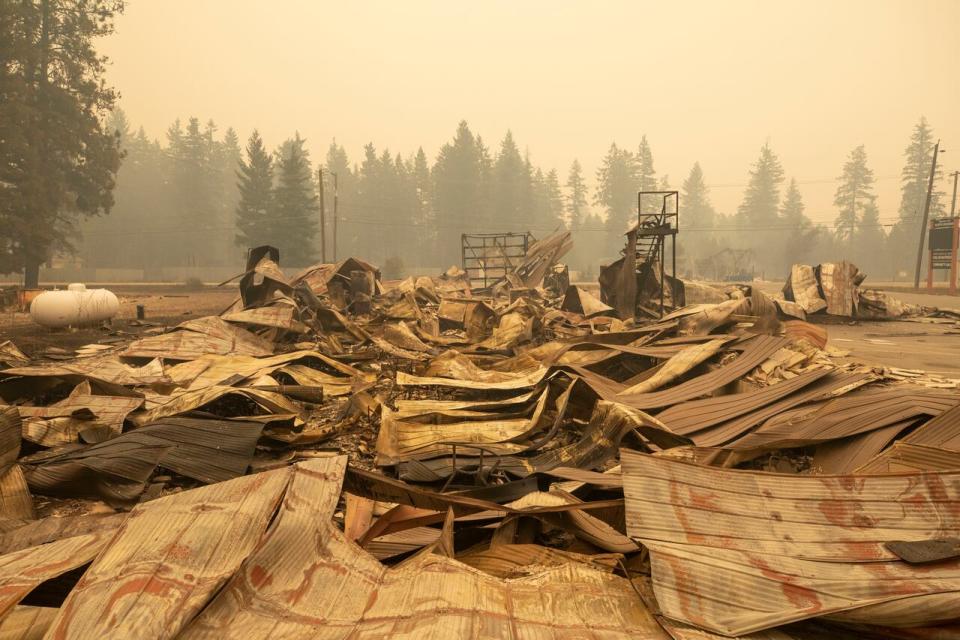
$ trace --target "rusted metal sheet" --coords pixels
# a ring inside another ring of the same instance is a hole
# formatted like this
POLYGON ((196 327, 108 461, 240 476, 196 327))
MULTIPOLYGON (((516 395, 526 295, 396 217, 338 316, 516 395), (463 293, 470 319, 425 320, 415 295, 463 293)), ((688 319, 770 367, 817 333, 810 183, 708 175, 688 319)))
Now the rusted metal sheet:
POLYGON ((794 378, 772 385, 742 393, 721 395, 714 397, 690 401, 672 406, 657 415, 658 419, 676 433, 688 435, 728 421, 761 408, 808 386, 830 374, 832 370, 825 368, 806 372, 794 378))
POLYGON ((48 635, 58 639, 119 638, 158 639, 175 637, 234 573, 256 544, 277 507, 290 477, 290 468, 285 468, 228 481, 165 497, 137 506, 131 513, 109 545, 90 567, 62 605, 48 635))
POLYGON ((22 424, 18 411, 15 407, 1 407, 0 412, 0 519, 29 520, 35 517, 33 502, 21 467, 17 462, 20 455, 22 424))
POLYGON ((752 338, 744 351, 731 362, 707 373, 664 390, 633 395, 629 394, 619 394, 616 399, 621 402, 637 409, 646 409, 668 406, 706 395, 715 390, 740 378, 759 365, 780 348, 788 344, 784 338, 762 335, 752 338))
POLYGON ((882 544, 889 540, 911 541, 957 536, 960 531, 960 511, 952 506, 960 503, 960 472, 863 476, 797 476, 704 467, 623 450, 622 457, 628 533, 650 550, 654 592, 665 615, 727 636, 748 633, 811 617, 835 615, 847 621, 899 626, 916 626, 954 618, 960 591, 960 560, 919 568, 904 564, 882 544))
POLYGON ((870 374, 860 373, 845 373, 835 372, 797 392, 744 415, 689 435, 698 447, 717 447, 732 443, 753 428, 776 416, 783 416, 796 407, 804 406, 809 403, 836 396, 874 381, 876 378, 870 374))
POLYGON ((856 435, 907 420, 937 415, 960 404, 960 396, 951 393, 922 391, 910 388, 896 387, 886 390, 853 394, 832 400, 807 419, 797 423, 789 422, 769 427, 765 426, 728 446, 739 449, 767 449, 805 446, 856 435))
POLYGON ((58 540, 51 543, 24 549, 0 556, 0 618, 2 618, 31 591, 43 582, 89 563, 101 550, 111 537, 101 532, 58 540))
POLYGON ((955 407, 933 418, 903 439, 904 443, 934 447, 956 451, 960 451, 960 407, 955 407))
POLYGON ((29 606, 17 605, 0 622, 0 640, 42 640, 50 624, 56 615, 57 609, 51 607, 29 606))
POLYGON ((895 558, 881 546, 884 540, 917 540, 956 535, 960 528, 960 511, 949 508, 949 502, 960 500, 960 471, 926 475, 870 476, 799 476, 708 467, 622 450, 622 462, 628 531, 633 538, 743 550, 761 549, 765 552, 839 562, 871 562, 895 558))
POLYGON ((581 564, 565 564, 506 582, 446 557, 450 550, 422 553, 391 570, 346 540, 330 520, 339 497, 346 458, 334 458, 299 464, 277 519, 254 554, 246 560, 234 578, 180 636, 184 640, 236 638, 351 637, 480 637, 513 638, 572 636, 578 635, 611 638, 662 638, 666 637, 625 579, 581 564))
POLYGON ((570 285, 566 289, 564 297, 560 305, 561 310, 577 313, 589 318, 594 316, 614 314, 616 310, 604 303, 587 291, 574 285, 570 285))
POLYGON ((120 435, 124 421, 128 415, 143 404, 143 397, 137 397, 97 395, 91 393, 89 382, 84 381, 65 399, 46 407, 17 407, 24 421, 23 435, 25 439, 47 447, 78 442, 80 433, 102 429, 112 435, 120 435))
POLYGON ((867 462, 886 447, 901 434, 916 423, 916 419, 909 419, 853 436, 823 443, 816 447, 811 462, 811 469, 818 473, 829 474, 839 474, 850 473, 867 462))
POLYGON ((938 471, 960 469, 960 451, 956 451, 909 443, 904 439, 897 442, 854 471, 858 474, 897 473, 905 472, 938 471))
POLYGON ((806 314, 816 313, 827 308, 827 303, 821 295, 814 268, 808 265, 794 264, 791 268, 791 273, 783 290, 784 296, 788 301, 796 302, 806 314))
POLYGON ((730 339, 720 338, 686 347, 670 358, 654 371, 652 375, 623 390, 622 395, 637 395, 654 391, 663 387, 720 352, 720 351, 730 339))
POLYGON ((120 354, 122 358, 162 358, 170 360, 192 360, 207 354, 265 356, 272 354, 273 350, 272 343, 240 327, 231 324, 218 317, 211 316, 185 322, 169 333, 143 338, 132 343, 120 354))
POLYGON ((5 531, 0 537, 0 555, 6 554, 58 540, 94 533, 105 532, 111 535, 120 525, 127 516, 126 513, 105 512, 80 515, 50 516, 24 524, 5 531))
POLYGON ((856 315, 859 302, 858 286, 863 279, 856 266, 846 261, 842 261, 838 263, 823 263, 818 266, 816 275, 826 303, 826 313, 839 316, 852 317, 856 315))

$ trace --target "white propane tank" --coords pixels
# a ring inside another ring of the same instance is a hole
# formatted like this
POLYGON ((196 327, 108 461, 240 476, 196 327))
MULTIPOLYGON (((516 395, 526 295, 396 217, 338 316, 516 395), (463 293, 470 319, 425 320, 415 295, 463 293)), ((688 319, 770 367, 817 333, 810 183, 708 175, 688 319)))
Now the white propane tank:
POLYGON ((107 320, 115 316, 119 309, 119 301, 111 291, 104 289, 96 289, 88 290, 82 283, 71 283, 66 290, 45 291, 34 298, 30 307, 30 314, 33 321, 42 326, 53 328, 94 324, 107 320))

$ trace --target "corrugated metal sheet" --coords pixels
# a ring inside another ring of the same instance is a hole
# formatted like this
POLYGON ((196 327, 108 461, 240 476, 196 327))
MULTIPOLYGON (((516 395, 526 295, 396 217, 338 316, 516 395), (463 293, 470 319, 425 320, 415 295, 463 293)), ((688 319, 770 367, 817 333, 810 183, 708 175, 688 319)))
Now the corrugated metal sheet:
POLYGON ((859 476, 795 476, 704 467, 623 450, 622 455, 628 533, 650 549, 654 592, 665 615, 715 632, 730 635, 748 633, 807 618, 843 612, 844 621, 900 626, 929 624, 954 618, 960 601, 960 560, 918 567, 903 563, 883 547, 884 541, 948 537, 960 535, 960 471, 931 474, 859 476))
POLYGON ((111 537, 107 534, 101 532, 58 540, 47 544, 28 548, 0 556, 0 618, 3 617, 31 591, 43 582, 82 566, 94 559, 111 537))
POLYGON ((165 497, 136 506, 109 545, 90 567, 62 605, 48 635, 59 640, 101 638, 135 638, 143 640, 175 637, 232 575, 254 547, 275 511, 290 477, 290 468, 286 468, 228 481, 165 497))
POLYGON ((272 343, 240 327, 230 324, 214 315, 185 322, 169 333, 143 338, 132 343, 119 356, 123 358, 162 358, 170 360, 192 360, 207 354, 263 356, 270 355, 273 351, 272 343))
POLYGON ((58 609, 49 607, 25 606, 15 606, 0 623, 0 640, 42 640, 50 624, 56 615, 58 609))
POLYGON ((766 449, 804 446, 855 435, 907 420, 929 416, 935 416, 960 404, 960 395, 949 393, 925 391, 899 387, 894 387, 887 390, 849 395, 829 402, 809 418, 796 423, 785 423, 770 427, 762 427, 729 446, 739 449, 761 448, 766 449))
POLYGON ((668 408, 657 415, 658 419, 676 433, 687 435, 727 421, 760 408, 797 391, 821 379, 831 373, 831 369, 820 369, 807 372, 785 381, 743 393, 729 394, 682 403, 668 408))
POLYGON ((960 407, 955 407, 930 420, 915 431, 904 438, 903 442, 907 443, 941 448, 960 452, 960 407))
POLYGON ((345 458, 331 458, 298 465, 279 516, 254 554, 245 562, 236 576, 180 637, 185 640, 240 638, 341 638, 422 637, 557 638, 564 637, 653 638, 660 640, 666 637, 625 579, 580 564, 567 564, 505 582, 438 553, 422 553, 395 568, 389 569, 348 541, 330 519, 340 494, 345 458))
POLYGON ((22 423, 16 407, 2 407, 0 411, 0 518, 20 520, 29 520, 35 517, 33 503, 22 468, 17 462, 20 452, 22 423))
POLYGON ((706 395, 715 390, 740 378, 764 361, 780 348, 786 345, 788 341, 779 337, 760 335, 750 340, 745 350, 731 362, 710 372, 664 390, 634 395, 621 394, 615 399, 637 409, 647 409, 668 406, 706 395))
POLYGON ((829 474, 839 474, 850 473, 865 463, 889 445, 899 434, 913 425, 917 421, 912 419, 854 436, 824 443, 817 446, 811 462, 811 468, 818 473, 829 474))
POLYGON ((726 445, 772 417, 784 415, 787 411, 810 402, 814 402, 834 394, 840 394, 852 388, 872 382, 876 378, 870 374, 834 372, 822 379, 812 383, 800 391, 736 418, 690 435, 696 445, 702 447, 716 447, 726 445))
POLYGON ((895 443, 889 448, 858 468, 854 473, 863 474, 915 472, 922 471, 938 471, 960 469, 960 452, 910 443, 904 439, 895 443))

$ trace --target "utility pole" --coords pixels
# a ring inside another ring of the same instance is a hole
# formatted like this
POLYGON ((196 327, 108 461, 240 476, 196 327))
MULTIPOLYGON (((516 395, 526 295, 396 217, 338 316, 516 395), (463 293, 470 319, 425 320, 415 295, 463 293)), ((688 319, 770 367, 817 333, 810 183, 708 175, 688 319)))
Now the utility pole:
POLYGON ((326 233, 325 216, 324 185, 323 168, 319 167, 318 172, 320 215, 321 249, 321 259, 322 263, 326 263, 326 241, 325 237, 326 233))
POLYGON ((958 180, 958 176, 960 176, 960 171, 955 171, 951 174, 954 178, 953 187, 952 201, 951 208, 951 212, 950 214, 951 218, 955 216, 956 208, 957 194, 958 180))
POLYGON ((933 150, 932 164, 922 219, 915 273, 915 280, 914 285, 915 289, 919 289, 920 274, 925 238, 927 233, 928 219, 937 162, 939 151, 939 147, 940 141, 938 140, 933 150))
POLYGON ((333 223, 333 261, 337 262, 337 235, 338 213, 338 173, 332 173, 334 180, 333 223))

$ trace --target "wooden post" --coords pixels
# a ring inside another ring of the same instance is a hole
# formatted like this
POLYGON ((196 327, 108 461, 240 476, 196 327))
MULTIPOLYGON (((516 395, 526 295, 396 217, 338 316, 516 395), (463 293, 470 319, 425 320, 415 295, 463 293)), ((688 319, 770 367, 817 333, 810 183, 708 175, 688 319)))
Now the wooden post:
POLYGON ((953 235, 951 255, 950 278, 950 293, 955 294, 957 290, 957 270, 958 248, 960 245, 960 221, 955 216, 952 221, 953 223, 953 235))
POLYGON ((337 260, 337 241, 338 209, 338 174, 333 172, 334 182, 333 220, 333 244, 332 248, 333 260, 335 263, 337 260))
POLYGON ((326 228, 325 221, 325 211, 324 184, 323 169, 321 166, 318 170, 319 196, 320 212, 321 255, 321 259, 322 263, 326 263, 326 236, 325 232, 326 228))

